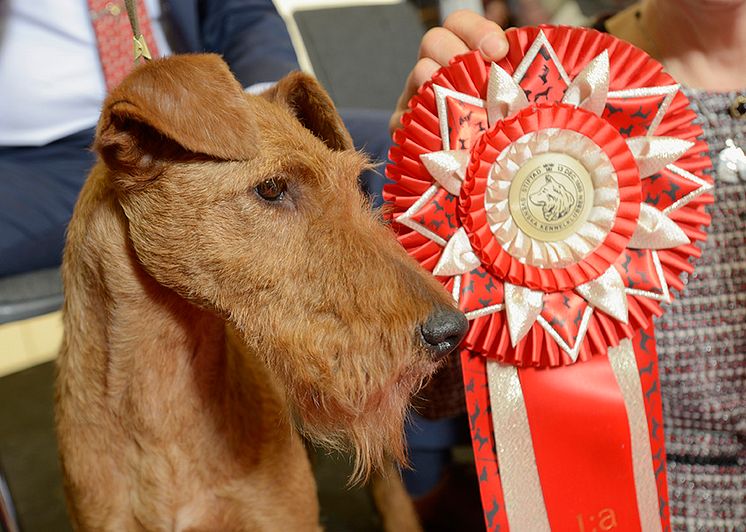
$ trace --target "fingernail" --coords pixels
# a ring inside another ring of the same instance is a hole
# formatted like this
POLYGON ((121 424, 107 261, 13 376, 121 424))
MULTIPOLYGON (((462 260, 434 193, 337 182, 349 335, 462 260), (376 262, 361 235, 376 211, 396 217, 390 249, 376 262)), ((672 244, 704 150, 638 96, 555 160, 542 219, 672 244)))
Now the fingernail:
POLYGON ((495 33, 484 36, 479 44, 479 48, 486 59, 500 59, 504 56, 508 46, 507 41, 503 36, 495 33))

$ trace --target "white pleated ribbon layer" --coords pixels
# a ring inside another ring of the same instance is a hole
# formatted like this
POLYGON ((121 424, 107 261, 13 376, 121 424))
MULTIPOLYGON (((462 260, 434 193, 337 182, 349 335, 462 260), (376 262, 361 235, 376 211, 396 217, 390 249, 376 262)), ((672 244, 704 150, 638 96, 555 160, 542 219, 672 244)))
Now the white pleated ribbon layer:
POLYGON ((505 250, 522 263, 541 268, 561 268, 580 261, 593 252, 604 240, 613 226, 619 204, 619 196, 617 175, 611 162, 605 152, 589 138, 573 130, 548 128, 524 135, 504 149, 498 156, 489 173, 485 198, 486 214, 492 233, 505 250), (519 169, 532 158, 545 153, 562 153, 574 158, 583 165, 590 175, 593 186, 593 204, 586 220, 574 233, 563 239, 555 241, 543 241, 532 238, 524 232, 512 218, 509 203, 509 194, 512 181, 519 169))

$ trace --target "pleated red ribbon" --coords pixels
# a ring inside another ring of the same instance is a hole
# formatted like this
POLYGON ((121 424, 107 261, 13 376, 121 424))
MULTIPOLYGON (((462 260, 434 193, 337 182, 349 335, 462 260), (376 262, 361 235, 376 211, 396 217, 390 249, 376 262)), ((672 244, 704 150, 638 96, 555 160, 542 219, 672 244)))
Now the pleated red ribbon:
POLYGON ((457 58, 419 89, 394 136, 387 176, 394 182, 383 189, 400 242, 426 269, 452 272, 439 278, 472 323, 460 353, 477 470, 488 531, 509 529, 648 530, 668 528, 664 441, 652 319, 683 285, 680 274, 694 271, 689 260, 700 255, 695 242, 703 240, 709 219, 704 207, 711 202, 708 151, 685 96, 657 62, 629 44, 591 29, 546 26, 508 31, 509 54, 495 66, 486 62, 475 52, 457 58), (618 201, 613 224, 598 245, 573 262, 554 267, 537 266, 496 239, 485 198, 497 159, 532 133, 551 130, 577 132, 601 150, 615 172, 618 201), (567 91, 591 64, 601 64, 608 57, 607 84, 599 93, 606 103, 595 112, 564 100, 567 91), (527 105, 507 116, 493 117, 495 67, 521 88, 527 105), (608 292, 626 304, 626 315, 621 317, 582 287, 608 275, 624 284, 608 292), (508 307, 535 320, 518 338, 508 307), (522 467, 537 479, 530 493, 513 480, 522 467), (644 158, 663 146, 684 146, 683 150, 665 152, 659 167, 644 158), (518 447, 505 427, 520 427, 525 411, 525 438, 518 447), (653 237, 640 236, 643 214, 659 221, 651 224, 653 237), (441 169, 425 166, 430 153, 449 161, 441 169), (665 225, 677 237, 663 238, 665 225), (459 170, 453 170, 463 159, 469 162, 459 170), (513 463, 499 457, 513 456, 513 463))

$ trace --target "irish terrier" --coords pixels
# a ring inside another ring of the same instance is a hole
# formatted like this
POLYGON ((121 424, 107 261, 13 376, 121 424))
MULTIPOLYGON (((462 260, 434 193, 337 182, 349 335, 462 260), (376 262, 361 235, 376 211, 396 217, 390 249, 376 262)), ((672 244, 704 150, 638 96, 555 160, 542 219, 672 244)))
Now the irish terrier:
POLYGON ((357 479, 393 460, 404 461, 403 422, 410 397, 464 335, 466 322, 439 284, 410 258, 370 210, 357 187, 357 178, 368 162, 356 151, 328 96, 313 79, 296 72, 261 96, 246 95, 220 58, 209 54, 166 58, 139 67, 106 99, 94 144, 100 158, 82 191, 68 232, 63 271, 65 287, 65 339, 58 363, 56 421, 68 503, 74 525, 80 530, 301 531, 318 529, 318 502, 303 437, 331 448, 354 450, 357 479))

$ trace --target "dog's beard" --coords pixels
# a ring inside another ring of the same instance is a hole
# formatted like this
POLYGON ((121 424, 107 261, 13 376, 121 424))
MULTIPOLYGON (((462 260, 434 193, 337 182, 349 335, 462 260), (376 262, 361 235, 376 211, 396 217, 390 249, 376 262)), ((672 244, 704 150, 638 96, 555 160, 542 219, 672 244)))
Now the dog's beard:
POLYGON ((278 387, 284 391, 292 420, 296 429, 311 442, 332 450, 351 451, 354 457, 354 470, 350 482, 354 484, 367 479, 373 470, 380 469, 385 462, 395 461, 406 464, 404 424, 412 397, 439 365, 411 336, 391 333, 391 329, 399 329, 403 320, 396 315, 397 322, 376 327, 372 319, 359 319, 342 328, 335 323, 323 330, 317 321, 315 328, 309 328, 301 318, 294 320, 248 320, 244 323, 271 324, 266 331, 260 329, 242 335, 249 350, 265 362, 277 380, 278 387), (349 332, 339 336, 340 330, 349 332))
POLYGON ((411 398, 423 385, 438 365, 429 361, 414 364, 389 382, 377 385, 365 384, 363 393, 356 395, 344 391, 320 392, 314 389, 302 388, 294 391, 290 401, 293 406, 293 419, 298 430, 310 441, 325 448, 338 451, 351 451, 354 458, 354 467, 349 482, 355 484, 365 481, 373 470, 380 470, 387 461, 394 461, 402 465, 407 465, 407 458, 404 426, 411 398))

